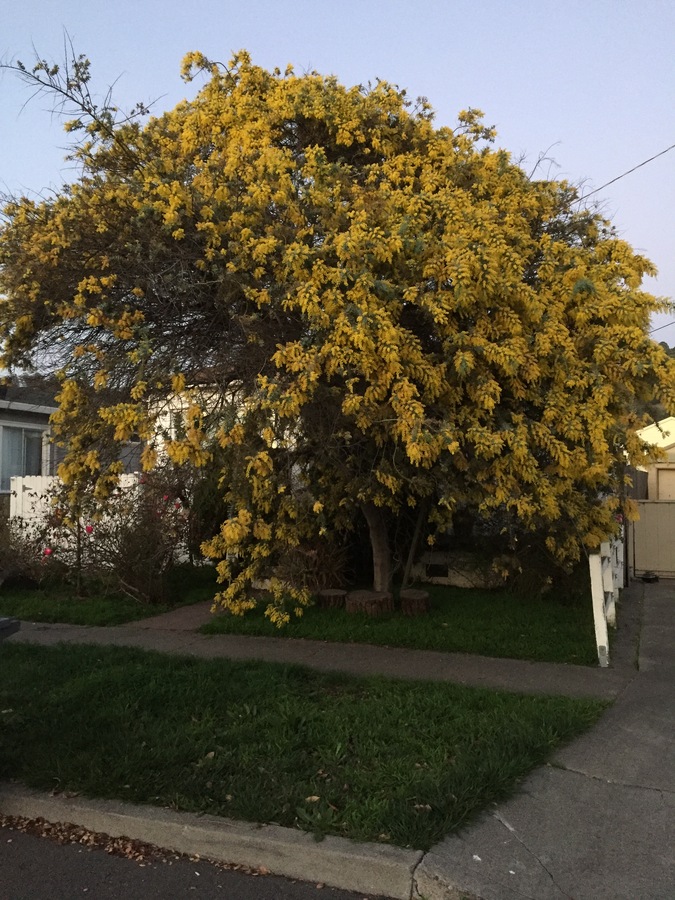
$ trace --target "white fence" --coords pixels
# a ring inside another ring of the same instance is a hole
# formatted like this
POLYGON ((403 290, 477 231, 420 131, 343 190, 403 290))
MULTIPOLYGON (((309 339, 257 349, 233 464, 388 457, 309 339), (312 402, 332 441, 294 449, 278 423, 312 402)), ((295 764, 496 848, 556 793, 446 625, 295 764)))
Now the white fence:
MULTIPOLYGON (((58 476, 17 476, 10 479, 10 519, 14 517, 29 521, 46 517, 51 509, 47 493, 60 482, 58 476)), ((128 488, 138 485, 138 473, 120 474, 119 482, 120 488, 128 488)))
MULTIPOLYGON (((10 511, 10 523, 12 519, 23 521, 28 527, 29 533, 34 527, 39 529, 54 508, 52 502, 50 492, 57 487, 60 480, 57 476, 19 476, 11 478, 10 511)), ((192 559, 187 538, 187 526, 186 524, 174 548, 174 562, 183 563, 192 559)), ((118 486, 123 490, 131 490, 138 487, 141 473, 126 473, 119 476, 118 486)), ((52 538, 72 550, 74 537, 66 530, 62 530, 58 538, 52 538)), ((102 522, 110 521, 110 512, 103 512, 102 522)))
POLYGON ((609 652, 608 625, 613 627, 616 623, 616 603, 624 583, 624 545, 621 539, 601 543, 600 552, 589 556, 589 563, 596 642, 600 667, 609 666, 609 652))
POLYGON ((47 493, 55 484, 57 480, 57 476, 17 476, 10 479, 10 519, 15 517, 25 520, 33 520, 43 518, 49 513, 50 509, 47 493))

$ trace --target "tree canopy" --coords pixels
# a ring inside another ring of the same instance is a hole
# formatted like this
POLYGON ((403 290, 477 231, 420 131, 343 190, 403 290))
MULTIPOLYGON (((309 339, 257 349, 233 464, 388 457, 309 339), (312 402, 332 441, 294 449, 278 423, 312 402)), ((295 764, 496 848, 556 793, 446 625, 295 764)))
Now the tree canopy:
MULTIPOLYGON (((171 393, 187 398, 186 428, 166 449, 175 464, 202 467, 217 458, 231 515, 204 550, 219 562, 223 603, 237 613, 247 608, 246 587, 291 550, 346 530, 365 515, 373 544, 376 588, 385 588, 391 579, 390 524, 405 508, 422 510, 431 543, 465 505, 520 531, 544 534, 551 556, 564 563, 605 538, 623 507, 624 463, 643 461, 648 450, 636 439, 636 402, 656 397, 675 410, 675 362, 648 334, 650 315, 668 305, 641 289, 642 279, 655 271, 597 211, 581 206, 573 185, 529 177, 494 140, 477 110, 461 112, 455 127, 435 127, 431 107, 387 83, 345 88, 334 77, 263 70, 242 51, 225 67, 192 53, 183 62, 186 79, 205 71, 207 82, 194 98, 157 117, 116 117, 114 107, 97 108, 88 95, 89 63, 81 56, 67 78, 43 62, 21 75, 73 101, 78 115, 67 127, 83 136, 74 151, 79 178, 48 199, 15 198, 5 205, 0 237, 0 327, 6 367, 26 366, 38 358, 57 360, 62 380, 55 426, 69 449, 61 472, 66 482, 93 476, 104 492, 119 467, 112 447, 138 433, 145 441, 144 466, 157 464, 156 417, 171 393)), ((307 591, 272 579, 271 618, 285 620, 284 597, 301 607, 307 591)))

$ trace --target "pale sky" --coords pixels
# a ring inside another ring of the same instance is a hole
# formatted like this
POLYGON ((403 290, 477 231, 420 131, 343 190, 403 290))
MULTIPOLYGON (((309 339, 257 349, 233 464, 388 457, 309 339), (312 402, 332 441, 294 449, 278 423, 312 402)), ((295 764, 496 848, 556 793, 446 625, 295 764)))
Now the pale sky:
MULTIPOLYGON (((436 124, 453 126, 457 111, 470 106, 484 110, 486 123, 498 127, 498 143, 531 169, 541 153, 555 161, 542 172, 579 183, 589 192, 675 143, 675 2, 671 0, 415 0, 188 0, 0 0, 0 58, 31 63, 36 52, 49 60, 62 61, 64 28, 72 38, 76 51, 91 58, 94 87, 102 93, 118 78, 113 94, 121 107, 157 100, 153 112, 161 112, 197 90, 179 80, 180 61, 186 52, 196 50, 225 63, 236 49, 248 49, 256 63, 268 68, 293 64, 298 72, 310 69, 336 76, 347 86, 382 78, 407 89, 409 97, 426 96, 436 111, 436 124)), ((646 285, 653 294, 675 297, 675 149, 599 192, 603 210, 615 223, 623 237, 658 266, 659 276, 646 285)), ((0 191, 13 193, 40 192, 75 175, 62 161, 68 140, 45 98, 29 101, 30 91, 9 73, 0 74, 0 191)), ((675 345, 675 312, 654 319, 654 338, 675 345)))

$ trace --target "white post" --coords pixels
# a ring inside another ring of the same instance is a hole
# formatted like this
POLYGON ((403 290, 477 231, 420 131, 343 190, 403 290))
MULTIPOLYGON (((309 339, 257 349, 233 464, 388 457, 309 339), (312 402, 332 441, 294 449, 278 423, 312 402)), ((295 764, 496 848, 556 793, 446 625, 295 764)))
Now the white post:
POLYGON ((47 430, 42 433, 41 476, 50 476, 53 474, 51 470, 51 439, 49 431, 47 430))
POLYGON ((605 599, 603 582, 602 561, 600 554, 589 554, 589 564, 596 643, 597 647, 599 664, 602 667, 607 667, 609 663, 609 649, 607 623, 605 611, 605 599))
POLYGON ((616 625, 615 597, 615 572, 613 544, 606 542, 601 545, 600 553, 602 573, 602 584, 605 600, 605 617, 608 625, 612 626, 616 625))
POLYGON ((623 588, 624 572, 624 547, 623 540, 615 539, 612 544, 611 562, 612 574, 612 594, 607 613, 608 624, 614 628, 616 625, 616 604, 619 600, 621 589, 623 588))

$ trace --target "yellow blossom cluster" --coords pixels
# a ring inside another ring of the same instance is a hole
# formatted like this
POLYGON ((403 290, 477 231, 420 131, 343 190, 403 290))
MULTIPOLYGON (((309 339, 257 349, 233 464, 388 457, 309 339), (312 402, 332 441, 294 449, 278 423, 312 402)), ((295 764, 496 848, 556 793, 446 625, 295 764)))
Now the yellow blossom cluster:
POLYGON ((118 467, 109 445, 140 437, 145 470, 159 463, 154 431, 158 407, 171 394, 182 398, 183 429, 165 440, 164 453, 175 466, 218 467, 229 514, 203 552, 219 561, 220 603, 238 615, 251 607, 250 583, 266 580, 272 597, 267 615, 279 625, 307 603, 309 589, 280 575, 284 559, 314 551, 328 535, 346 532, 368 509, 372 534, 409 508, 424 518, 430 544, 461 505, 547 535, 550 553, 565 562, 612 530, 623 489, 623 462, 644 459, 645 450, 633 436, 640 421, 637 402, 658 396, 675 411, 675 363, 648 335, 650 314, 666 306, 640 288, 653 266, 620 239, 601 216, 579 206, 574 188, 564 182, 532 180, 494 141, 478 110, 462 111, 454 128, 435 128, 428 103, 413 107, 393 84, 345 88, 333 77, 263 70, 243 51, 226 68, 195 52, 184 59, 184 77, 208 76, 197 96, 144 123, 124 122, 100 139, 99 123, 76 153, 84 174, 55 199, 10 201, 0 233, 0 330, 6 364, 19 364, 51 341, 72 350, 65 365, 54 429, 67 446, 63 477, 113 479, 118 467))

